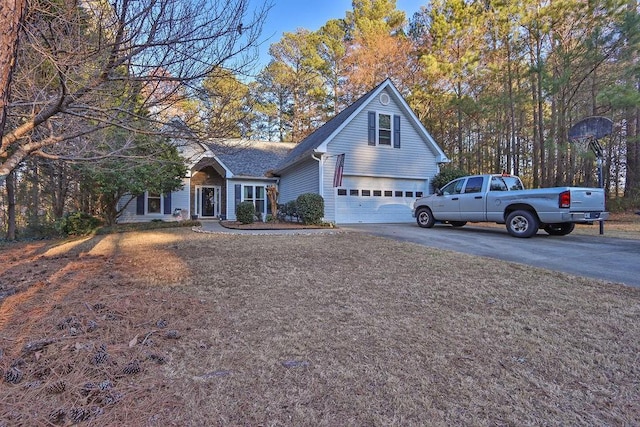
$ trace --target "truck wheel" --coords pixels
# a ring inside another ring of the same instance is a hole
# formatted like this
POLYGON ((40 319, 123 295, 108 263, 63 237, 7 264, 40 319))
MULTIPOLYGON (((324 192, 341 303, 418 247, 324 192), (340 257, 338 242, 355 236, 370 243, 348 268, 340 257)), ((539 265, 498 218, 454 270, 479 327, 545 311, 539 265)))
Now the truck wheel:
POLYGON ((418 210, 416 214, 416 220, 418 225, 423 228, 431 228, 434 226, 435 220, 431 211, 429 208, 423 207, 418 210))
POLYGON ((463 227, 468 222, 464 221, 451 221, 450 224, 453 227, 463 227))
POLYGON ((557 224, 549 224, 544 227, 544 231, 553 236, 562 236, 570 234, 574 230, 575 224, 573 223, 561 223, 557 224))
POLYGON ((518 210, 511 213, 507 216, 506 225, 507 230, 511 236, 522 238, 527 238, 536 234, 538 230, 539 226, 538 220, 534 214, 528 211, 522 210, 518 210))

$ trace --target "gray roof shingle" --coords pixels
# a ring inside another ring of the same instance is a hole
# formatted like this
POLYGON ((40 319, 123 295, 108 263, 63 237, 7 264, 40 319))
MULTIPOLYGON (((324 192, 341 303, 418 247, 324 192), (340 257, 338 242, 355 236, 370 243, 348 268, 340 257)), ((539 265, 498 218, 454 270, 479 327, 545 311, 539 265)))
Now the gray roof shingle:
POLYGON ((367 101, 372 93, 376 92, 378 88, 387 82, 387 79, 335 116, 314 132, 302 141, 291 151, 277 168, 275 172, 279 172, 296 163, 302 159, 311 156, 314 150, 318 147, 356 111, 357 111, 362 104, 367 101))
POLYGON ((222 144, 213 141, 206 144, 224 166, 232 173, 234 177, 244 177, 263 178, 282 161, 296 144, 290 143, 244 140, 236 140, 222 144))

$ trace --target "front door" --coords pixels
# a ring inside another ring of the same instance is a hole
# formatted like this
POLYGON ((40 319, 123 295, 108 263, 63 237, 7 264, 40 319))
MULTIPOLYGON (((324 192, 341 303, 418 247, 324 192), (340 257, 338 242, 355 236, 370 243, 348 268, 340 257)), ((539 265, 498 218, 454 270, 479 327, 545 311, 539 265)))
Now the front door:
POLYGON ((196 211, 199 217, 215 217, 220 215, 220 187, 210 186, 196 186, 196 211))

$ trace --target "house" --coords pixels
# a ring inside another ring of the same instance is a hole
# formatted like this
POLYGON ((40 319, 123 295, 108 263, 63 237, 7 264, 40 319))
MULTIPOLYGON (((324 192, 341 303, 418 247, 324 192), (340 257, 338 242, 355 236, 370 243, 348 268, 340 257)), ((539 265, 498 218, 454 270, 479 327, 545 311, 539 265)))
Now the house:
POLYGON ((280 204, 295 199, 302 193, 319 193, 325 201, 325 221, 339 223, 355 223, 412 222, 411 206, 414 199, 430 192, 430 181, 439 171, 440 164, 449 162, 445 154, 420 122, 391 81, 387 79, 344 110, 298 144, 257 141, 237 141, 221 150, 219 142, 191 144, 182 154, 189 159, 189 175, 184 178, 184 188, 169 195, 145 194, 129 205, 119 222, 147 221, 154 218, 166 220, 189 217, 235 219, 235 206, 242 201, 252 201, 264 219, 270 208, 266 195, 266 187, 277 184, 280 204))
POLYGON ((270 208, 266 194, 266 187, 278 184, 278 177, 267 176, 286 156, 296 144, 263 141, 231 140, 223 140, 208 142, 195 142, 189 139, 180 141, 178 145, 181 155, 187 159, 188 173, 183 179, 183 188, 166 195, 155 194, 147 192, 135 198, 130 197, 121 199, 119 208, 127 205, 117 222, 144 222, 156 219, 168 221, 191 218, 206 219, 221 218, 235 219, 235 206, 242 201, 252 201, 264 219, 270 208))
POLYGON ((337 223, 356 223, 411 222, 411 206, 414 199, 430 192, 430 181, 439 171, 439 165, 449 161, 444 153, 415 115, 391 81, 387 79, 336 116, 296 146, 274 172, 279 178, 280 201, 285 202, 307 192, 317 193, 323 196, 325 204, 325 220, 337 223))

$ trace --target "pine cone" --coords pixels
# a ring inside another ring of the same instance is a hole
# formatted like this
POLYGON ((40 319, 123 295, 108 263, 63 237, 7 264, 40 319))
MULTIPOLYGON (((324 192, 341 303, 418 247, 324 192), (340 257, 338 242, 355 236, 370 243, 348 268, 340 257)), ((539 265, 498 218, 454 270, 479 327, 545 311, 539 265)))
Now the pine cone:
POLYGON ((159 355, 155 354, 152 354, 147 357, 156 363, 158 364, 162 364, 166 363, 166 359, 163 357, 159 355))
POLYGON ((134 360, 130 362, 123 368, 123 373, 126 375, 133 375, 139 373, 141 370, 140 363, 136 360, 134 360))
POLYGON ((59 380, 57 381, 52 383, 47 386, 46 389, 47 393, 52 394, 58 394, 63 393, 66 389, 67 383, 63 380, 59 380))
POLYGON ((88 419, 90 416, 90 412, 83 408, 73 408, 70 413, 70 418, 74 423, 78 423, 88 419))
POLYGON ((117 392, 111 391, 110 391, 100 397, 98 403, 99 403, 104 406, 107 406, 112 405, 118 402, 122 398, 122 394, 117 392))
POLYGON ((112 382, 108 380, 105 380, 98 384, 98 388, 102 391, 105 391, 110 389, 113 388, 113 384, 112 382))
POLYGON ((94 391, 98 389, 98 385, 92 382, 90 382, 84 384, 80 391, 81 395, 86 396, 90 394, 94 391))
POLYGON ((93 355, 91 359, 91 363, 95 365, 106 363, 108 361, 109 357, 108 353, 107 353, 103 351, 99 351, 99 352, 93 355))
POLYGON ((49 421, 53 424, 62 424, 66 415, 66 413, 63 409, 59 408, 60 409, 53 410, 49 415, 49 421))
POLYGON ((89 320, 87 323, 87 332, 91 332, 95 331, 98 327, 98 326, 97 322, 93 320, 89 320))
POLYGON ((23 378, 23 374, 21 370, 16 367, 11 367, 5 374, 5 381, 9 383, 16 384, 20 383, 23 378))
POLYGON ((161 319, 156 322, 156 326, 161 329, 163 329, 167 327, 168 326, 168 322, 166 320, 162 319, 161 319))

